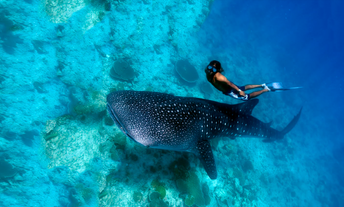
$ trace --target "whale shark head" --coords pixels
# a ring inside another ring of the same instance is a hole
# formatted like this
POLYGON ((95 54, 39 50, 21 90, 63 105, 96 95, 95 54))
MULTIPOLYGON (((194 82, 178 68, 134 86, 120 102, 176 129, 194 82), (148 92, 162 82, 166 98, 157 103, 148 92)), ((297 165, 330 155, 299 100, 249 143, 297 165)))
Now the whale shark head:
MULTIPOLYGON (((184 98, 162 93, 143 92, 131 91, 121 91, 119 92, 115 92, 109 95, 107 109, 112 118, 122 131, 129 137, 135 141, 145 146, 155 148, 182 151, 187 151, 192 148, 202 132, 199 127, 203 120, 199 118, 208 109, 200 108, 201 104, 197 105, 196 103, 184 98)), ((209 116, 210 112, 206 114, 209 116)))
POLYGON ((118 91, 109 94, 107 98, 107 109, 109 114, 116 124, 129 138, 138 143, 147 147, 170 150, 193 152, 199 157, 206 171, 211 179, 216 179, 217 175, 216 167, 212 151, 209 140, 220 136, 224 136, 232 138, 243 136, 252 136, 264 138, 267 141, 283 138, 283 136, 293 128, 299 118, 300 112, 286 128, 280 132, 272 128, 267 124, 260 121, 250 115, 254 107, 258 102, 258 99, 235 105, 224 104, 208 100, 189 97, 180 97, 168 94, 152 92, 128 91, 118 91))

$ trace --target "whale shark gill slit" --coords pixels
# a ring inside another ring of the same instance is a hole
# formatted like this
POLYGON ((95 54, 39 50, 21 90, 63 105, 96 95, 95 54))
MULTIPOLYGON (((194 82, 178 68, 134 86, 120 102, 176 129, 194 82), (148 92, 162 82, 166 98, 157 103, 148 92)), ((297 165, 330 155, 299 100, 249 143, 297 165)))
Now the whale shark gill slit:
POLYGON ((120 129, 124 134, 137 143, 141 144, 138 142, 131 136, 130 135, 127 131, 126 129, 119 119, 116 114, 113 110, 109 104, 107 104, 107 110, 110 115, 110 116, 115 123, 120 129))

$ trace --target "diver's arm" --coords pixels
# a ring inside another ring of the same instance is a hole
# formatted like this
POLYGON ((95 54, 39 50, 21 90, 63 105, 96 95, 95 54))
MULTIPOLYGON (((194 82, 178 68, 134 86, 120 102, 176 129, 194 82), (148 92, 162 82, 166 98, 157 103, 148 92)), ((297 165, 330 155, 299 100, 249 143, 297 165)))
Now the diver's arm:
POLYGON ((227 84, 232 88, 236 90, 238 92, 242 91, 236 86, 236 85, 231 82, 232 81, 227 80, 227 84))

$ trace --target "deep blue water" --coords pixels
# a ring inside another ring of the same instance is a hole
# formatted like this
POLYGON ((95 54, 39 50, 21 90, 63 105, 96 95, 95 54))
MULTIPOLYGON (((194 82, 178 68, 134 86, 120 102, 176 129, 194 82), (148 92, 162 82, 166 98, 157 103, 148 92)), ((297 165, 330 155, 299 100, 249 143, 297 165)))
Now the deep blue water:
MULTIPOLYGON (((250 51, 249 55, 265 58, 258 54, 262 50, 267 50, 266 54, 276 61, 277 65, 268 69, 256 67, 256 70, 278 70, 284 83, 304 87, 301 90, 283 94, 284 101, 290 105, 304 107, 304 111, 310 119, 300 127, 296 129, 296 133, 303 135, 307 138, 301 142, 305 152, 299 152, 304 155, 319 162, 318 168, 323 170, 324 176, 329 176, 333 181, 341 186, 344 186, 344 138, 342 132, 344 120, 344 99, 343 95, 344 73, 344 13, 340 11, 344 10, 344 2, 339 0, 335 1, 266 1, 253 1, 215 1, 210 16, 202 27, 202 31, 206 34, 203 41, 204 47, 208 47, 214 53, 229 52, 249 43, 256 50, 250 51), (329 152, 330 156, 324 157, 323 152, 329 152), (235 36, 237 41, 227 41, 235 36), (310 154, 308 149, 312 149, 310 154), (327 163, 322 165, 319 163, 327 163)), ((329 206, 340 206, 342 189, 338 188, 338 192, 332 196, 336 198, 329 206)))
MULTIPOLYGON (((153 11, 161 11, 159 5, 151 5, 145 1, 138 3, 129 2, 130 8, 125 7, 125 1, 111 1, 111 8, 107 7, 93 26, 86 30, 84 22, 94 7, 100 8, 106 1, 91 1, 64 21, 57 24, 46 14, 41 1, 26 1, 0 4, 0 124, 0 206, 142 206, 153 205, 146 196, 140 203, 133 202, 132 191, 141 190, 145 196, 153 191, 150 187, 152 180, 157 177, 164 183, 168 193, 164 202, 168 201, 171 207, 185 205, 186 194, 180 192, 167 173, 169 163, 182 154, 147 152, 132 143, 128 144, 126 151, 117 150, 121 161, 106 157, 114 144, 109 144, 107 134, 116 130, 106 131, 103 119, 103 99, 109 89, 116 88, 131 90, 150 90, 204 98, 197 87, 179 82, 173 71, 173 66, 178 58, 187 58, 194 64, 201 78, 197 86, 204 80, 203 67, 213 58, 221 61, 227 78, 236 83, 241 84, 281 81, 286 87, 299 86, 303 89, 278 93, 263 94, 254 114, 266 122, 271 121, 273 127, 282 128, 303 107, 300 122, 283 141, 270 144, 262 144, 247 140, 217 142, 219 150, 215 152, 220 178, 212 182, 204 173, 198 183, 210 187, 211 206, 238 206, 240 201, 242 206, 328 206, 335 207, 344 205, 344 139, 342 133, 344 118, 343 82, 344 78, 344 1, 306 0, 301 1, 263 0, 215 0, 208 16, 199 29, 193 30, 182 17, 188 17, 193 10, 185 11, 167 7, 156 16, 153 11), (135 80, 126 81, 109 79, 107 64, 109 53, 113 59, 130 56, 137 72, 135 80), (245 160, 252 160, 255 171, 245 173, 245 186, 254 186, 250 192, 256 195, 249 200, 242 194, 236 197, 231 193, 234 177, 229 174, 245 160), (57 120, 63 123, 56 131, 68 141, 57 141, 50 145, 43 141, 46 136, 47 120, 57 120), (143 162, 154 166, 146 160, 159 164, 157 169, 141 172, 143 162), (159 16, 176 16, 174 23, 162 18, 159 23, 159 16), (81 106, 82 114, 76 113, 74 106, 81 106), (247 145, 247 149, 232 150, 236 147, 247 145), (105 185, 109 188, 108 194, 103 193, 105 185), (167 160, 167 164, 162 161, 159 156, 167 160), (63 120, 64 114, 70 122, 63 120), (135 163, 134 159, 145 159, 135 163), (117 174, 110 169, 117 169, 117 174)), ((214 92, 208 98, 218 101, 232 101, 214 92)), ((192 164, 200 177, 203 167, 192 164)), ((198 162, 191 156, 191 162, 198 162)))
MULTIPOLYGON (((323 126, 331 137, 331 141, 341 142, 339 128, 343 122, 343 110, 344 99, 342 95, 343 90, 344 44, 344 28, 342 27, 344 15, 341 11, 344 6, 343 1, 326 1, 248 1, 242 2, 236 1, 228 2, 215 1, 211 14, 203 26, 203 30, 208 34, 208 40, 204 41, 205 45, 212 42, 209 48, 214 52, 225 50, 228 51, 240 45, 249 42, 258 48, 268 48, 269 54, 278 62, 275 70, 279 70, 283 76, 284 82, 304 87, 304 91, 296 92, 297 96, 286 97, 292 104, 297 98, 311 108, 315 119, 324 119, 323 126), (234 35, 238 38, 238 42, 230 42, 226 39, 234 35)), ((253 57, 258 55, 251 50, 253 57)), ((257 68, 257 70, 264 70, 264 68, 257 68)))
MULTIPOLYGON (((211 13, 202 28, 203 32, 207 34, 203 41, 205 47, 215 53, 228 52, 248 43, 254 46, 254 50, 248 51, 252 57, 266 57, 274 59, 277 65, 267 70, 278 70, 282 76, 283 82, 291 86, 300 86, 304 88, 292 94, 288 94, 283 97, 287 103, 292 104, 302 105, 308 110, 314 120, 318 120, 321 125, 310 124, 309 128, 318 127, 322 128, 322 134, 315 134, 314 139, 322 146, 332 145, 336 147, 344 143, 341 127, 343 123, 344 107, 343 87, 344 61, 344 27, 341 26, 344 20, 344 15, 341 11, 344 7, 344 1, 301 1, 232 1, 228 2, 215 0, 211 13), (265 49, 268 53, 263 55, 256 54, 265 49), (237 41, 228 41, 234 35, 237 41)), ((266 70, 257 66, 256 70, 266 70)))

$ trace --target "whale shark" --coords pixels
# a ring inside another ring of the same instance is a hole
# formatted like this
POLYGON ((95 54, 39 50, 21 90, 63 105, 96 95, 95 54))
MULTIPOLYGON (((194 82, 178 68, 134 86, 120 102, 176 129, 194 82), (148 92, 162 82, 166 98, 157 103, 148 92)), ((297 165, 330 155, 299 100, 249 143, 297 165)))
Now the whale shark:
POLYGON ((209 140, 218 137, 228 137, 232 139, 245 136, 262 138, 264 142, 269 142, 281 139, 295 126, 299 119, 302 109, 299 112, 285 128, 281 131, 271 128, 269 123, 265 123, 252 116, 252 111, 259 101, 258 99, 253 99, 247 102, 233 105, 192 97, 182 97, 164 93, 141 91, 117 91, 110 93, 107 97, 107 111, 115 123, 125 135, 134 141, 144 146, 152 148, 177 151, 184 151, 193 153, 197 155, 203 165, 206 172, 211 179, 217 179, 217 170, 213 154, 209 140))

